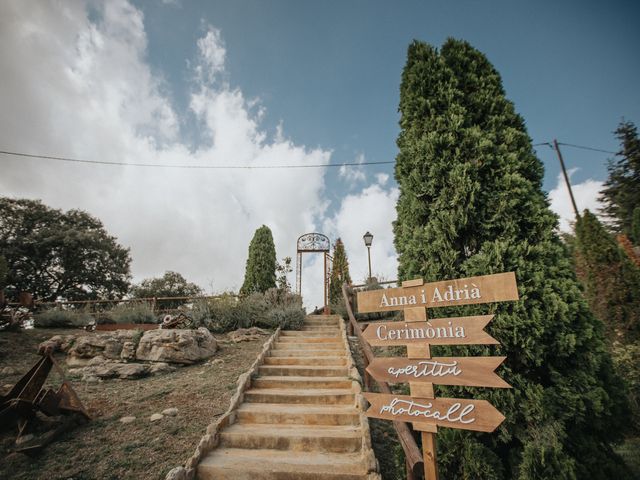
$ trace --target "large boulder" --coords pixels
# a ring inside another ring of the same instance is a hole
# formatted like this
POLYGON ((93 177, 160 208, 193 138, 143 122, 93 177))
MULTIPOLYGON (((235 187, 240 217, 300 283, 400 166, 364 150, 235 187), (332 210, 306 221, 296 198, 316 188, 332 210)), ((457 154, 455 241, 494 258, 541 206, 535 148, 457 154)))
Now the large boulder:
POLYGON ((91 359, 95 357, 101 357, 108 360, 133 359, 130 344, 135 345, 135 340, 141 334, 135 330, 118 330, 112 332, 100 334, 90 334, 78 336, 72 346, 68 351, 67 364, 76 367, 88 365, 91 359), (124 348, 126 344, 129 348, 124 348))
POLYGON ((208 358, 214 355, 217 349, 217 341, 206 328, 200 328, 196 330, 183 329, 151 330, 144 333, 138 345, 135 356, 137 360, 157 362, 163 362, 185 364, 192 364, 208 358))

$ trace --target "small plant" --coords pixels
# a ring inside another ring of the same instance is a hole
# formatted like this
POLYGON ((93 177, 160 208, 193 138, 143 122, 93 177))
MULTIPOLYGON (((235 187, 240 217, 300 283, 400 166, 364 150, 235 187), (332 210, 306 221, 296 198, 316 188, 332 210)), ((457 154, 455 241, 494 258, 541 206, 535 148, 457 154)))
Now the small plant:
POLYGON ((108 314, 108 316, 115 324, 154 324, 158 323, 157 318, 150 306, 146 303, 130 303, 115 306, 108 314))
POLYGON ((66 328, 83 327, 91 323, 92 319, 91 315, 83 311, 57 309, 47 310, 34 316, 34 327, 39 328, 66 328))

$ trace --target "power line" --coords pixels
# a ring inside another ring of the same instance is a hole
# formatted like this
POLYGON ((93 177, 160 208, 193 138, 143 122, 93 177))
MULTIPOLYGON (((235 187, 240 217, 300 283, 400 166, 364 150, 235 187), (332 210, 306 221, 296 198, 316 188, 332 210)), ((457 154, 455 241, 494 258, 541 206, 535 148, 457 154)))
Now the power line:
POLYGON ((567 146, 580 149, 598 152, 612 154, 616 155, 619 153, 602 149, 585 146, 572 144, 568 143, 558 142, 559 145, 567 146))
POLYGON ((91 160, 45 155, 30 154, 19 152, 6 151, 0 150, 0 154, 22 157, 78 163, 120 166, 130 166, 139 167, 196 169, 274 169, 297 168, 313 168, 374 165, 391 164, 396 163, 393 161, 387 161, 352 163, 328 164, 290 165, 199 165, 177 164, 156 164, 115 162, 109 161, 91 160))

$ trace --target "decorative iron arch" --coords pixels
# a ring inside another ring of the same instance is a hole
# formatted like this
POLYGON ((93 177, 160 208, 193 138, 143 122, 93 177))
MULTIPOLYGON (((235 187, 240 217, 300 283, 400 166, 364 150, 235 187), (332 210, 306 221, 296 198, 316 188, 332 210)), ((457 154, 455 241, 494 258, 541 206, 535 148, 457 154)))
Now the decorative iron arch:
POLYGON ((302 262, 302 253, 323 253, 324 261, 324 304, 325 312, 327 311, 329 302, 328 299, 330 273, 332 258, 329 253, 331 244, 329 238, 322 233, 307 233, 300 236, 297 241, 296 274, 296 293, 301 296, 302 262))

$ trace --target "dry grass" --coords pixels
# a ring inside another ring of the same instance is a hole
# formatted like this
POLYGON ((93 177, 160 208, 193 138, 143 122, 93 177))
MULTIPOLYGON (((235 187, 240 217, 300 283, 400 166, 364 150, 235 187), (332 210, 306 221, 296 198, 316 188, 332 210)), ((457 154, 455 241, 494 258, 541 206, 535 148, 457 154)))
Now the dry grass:
MULTIPOLYGON (((180 368, 173 372, 137 380, 110 380, 99 383, 72 382, 75 389, 93 418, 92 421, 65 434, 33 458, 10 452, 16 432, 0 432, 0 479, 71 479, 75 480, 96 479, 162 479, 170 469, 183 463, 193 452, 207 425, 217 416, 224 412, 235 389, 238 376, 248 369, 268 337, 260 340, 235 344, 223 344, 214 357, 223 359, 224 364, 211 366, 198 365, 180 368), (178 407, 179 415, 151 423, 149 416, 171 407, 178 407), (128 425, 118 422, 122 416, 135 416, 136 420, 128 425)), ((0 377, 0 385, 15 383, 39 358, 35 351, 38 343, 58 333, 78 333, 70 330, 32 330, 15 333, 0 331, 0 368, 10 366, 16 370, 16 375, 0 377)), ((57 382, 52 372, 50 378, 57 382)))

